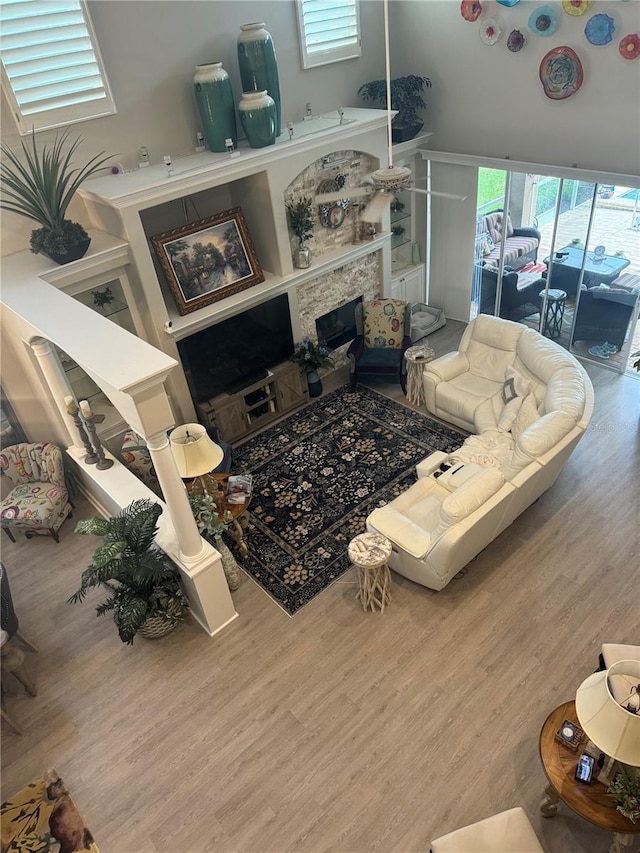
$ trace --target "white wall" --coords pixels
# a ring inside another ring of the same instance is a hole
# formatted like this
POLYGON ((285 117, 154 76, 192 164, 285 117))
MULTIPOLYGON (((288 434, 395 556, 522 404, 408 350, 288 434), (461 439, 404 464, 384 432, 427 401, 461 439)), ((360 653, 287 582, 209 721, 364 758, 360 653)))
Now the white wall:
POLYGON ((478 22, 470 23, 461 18, 460 3, 453 0, 392 0, 392 76, 414 73, 430 77, 434 87, 426 92, 427 107, 425 128, 434 132, 431 149, 566 166, 577 164, 580 168, 635 174, 640 173, 640 59, 629 61, 620 57, 617 46, 622 35, 640 32, 640 1, 592 2, 586 14, 577 18, 567 15, 558 1, 550 3, 560 23, 555 34, 547 38, 531 33, 526 25, 531 12, 542 4, 536 0, 524 0, 510 8, 488 0, 482 0, 483 13, 478 22), (539 63, 549 49, 566 44, 576 51, 584 67, 584 82, 579 92, 564 101, 552 101, 544 95, 538 76, 539 63), (604 46, 591 46, 584 35, 585 22, 599 11, 612 16, 617 24, 612 43, 604 46), (485 46, 479 39, 479 23, 488 16, 498 16, 504 24, 502 40, 492 46, 485 46), (512 29, 520 29, 527 41, 518 54, 507 50, 506 39, 512 29))
MULTIPOLYGON (((479 22, 470 23, 461 18, 459 0, 391 0, 392 75, 419 73, 430 77, 434 87, 426 92, 425 129, 434 131, 431 148, 546 163, 621 172, 640 173, 640 60, 624 61, 617 52, 620 35, 640 31, 640 1, 593 2, 585 16, 572 18, 553 2, 561 25, 550 39, 530 34, 526 23, 538 0, 523 0, 512 8, 484 0, 482 17, 498 14, 505 25, 505 36, 492 48, 479 40, 479 22), (555 103, 544 96, 538 77, 539 60, 550 47, 564 44, 574 47, 583 61, 586 80, 577 95, 555 103), (613 16, 618 26, 613 43, 602 47, 590 46, 582 31, 589 16, 602 10, 613 16), (515 55, 506 49, 506 35, 515 26, 528 38, 523 50, 515 55)), ((235 43, 241 23, 264 20, 273 37, 279 63, 284 121, 300 119, 308 100, 317 114, 345 106, 365 105, 356 96, 361 83, 384 76, 384 47, 381 0, 361 0, 362 58, 307 70, 301 68, 294 0, 125 0, 90 0, 89 6, 119 113, 75 126, 85 141, 81 149, 88 156, 104 150, 129 167, 136 163, 138 146, 145 145, 156 162, 167 152, 175 157, 190 153, 199 124, 191 87, 195 64, 220 60, 230 74, 236 101, 241 95, 235 43)), ((2 255, 27 248, 31 224, 5 214, 2 224, 2 255)), ((3 95, 1 111, 3 141, 14 146, 19 138, 3 95)), ((73 213, 84 223, 81 210, 73 213)))

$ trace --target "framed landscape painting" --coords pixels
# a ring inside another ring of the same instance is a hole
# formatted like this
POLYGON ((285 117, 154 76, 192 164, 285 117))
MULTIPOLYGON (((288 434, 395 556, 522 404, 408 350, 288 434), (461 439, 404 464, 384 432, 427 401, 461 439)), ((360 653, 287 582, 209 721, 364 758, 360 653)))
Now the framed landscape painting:
POLYGON ((183 315, 264 281, 264 275, 257 259, 242 211, 237 207, 153 237, 152 241, 165 273, 179 312, 183 315))

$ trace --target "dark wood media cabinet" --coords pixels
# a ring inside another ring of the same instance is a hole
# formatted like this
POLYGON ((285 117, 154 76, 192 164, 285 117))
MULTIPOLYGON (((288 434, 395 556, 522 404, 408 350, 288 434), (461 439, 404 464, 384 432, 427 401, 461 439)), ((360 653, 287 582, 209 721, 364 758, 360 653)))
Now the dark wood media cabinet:
POLYGON ((250 385, 235 393, 223 393, 207 400, 198 402, 196 408, 200 422, 208 428, 216 427, 221 439, 231 443, 247 437, 288 413, 307 404, 309 397, 307 380, 297 364, 287 361, 270 369, 266 378, 250 385))

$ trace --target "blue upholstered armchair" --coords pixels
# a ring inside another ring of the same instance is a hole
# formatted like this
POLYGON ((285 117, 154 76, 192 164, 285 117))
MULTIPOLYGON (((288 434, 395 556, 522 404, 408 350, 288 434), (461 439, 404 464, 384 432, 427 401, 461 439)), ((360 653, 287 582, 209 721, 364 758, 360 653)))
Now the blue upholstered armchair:
POLYGON ((357 336, 352 342, 347 352, 350 362, 352 387, 363 378, 375 376, 399 381, 404 391, 406 390, 406 373, 404 353, 411 344, 410 330, 411 326, 411 304, 400 300, 390 299, 376 299, 356 305, 355 316, 357 336))

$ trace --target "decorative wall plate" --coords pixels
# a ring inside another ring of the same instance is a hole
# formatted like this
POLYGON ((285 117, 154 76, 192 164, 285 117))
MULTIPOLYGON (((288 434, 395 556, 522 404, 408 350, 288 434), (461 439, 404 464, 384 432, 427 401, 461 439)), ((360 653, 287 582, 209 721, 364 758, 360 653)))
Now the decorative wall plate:
POLYGON ((630 60, 637 59, 640 55, 640 34, 629 34, 622 38, 619 44, 619 54, 625 59, 630 60))
MULTIPOLYGON (((343 222, 345 215, 345 210, 349 203, 348 198, 339 201, 326 204, 319 204, 318 209, 319 219, 322 226, 332 229, 338 228, 343 222)), ((317 195, 333 192, 340 190, 344 184, 344 180, 328 179, 320 183, 317 190, 317 195)))
POLYGON ((482 11, 482 4, 476 0, 462 0, 460 8, 461 14, 466 21, 475 22, 479 17, 482 11))
POLYGON ((542 59, 539 70, 539 76, 546 96, 551 99, 556 100, 566 99, 577 92, 583 83, 583 69, 579 57, 569 46, 562 46, 551 49, 542 59))
POLYGON ((562 4, 564 12, 572 16, 581 16, 586 12, 590 4, 589 0, 563 0, 562 4))
POLYGON ((538 7, 530 16, 528 22, 528 26, 531 31, 536 34, 544 37, 548 37, 554 34, 557 28, 558 24, 556 13, 553 7, 547 5, 538 7))
POLYGON ((515 29, 511 31, 508 37, 507 44, 508 49, 512 52, 517 52, 521 50, 525 43, 525 38, 520 30, 515 29))
POLYGON ((520 0, 497 0, 498 3, 506 7, 512 7, 516 5, 516 4, 520 2, 520 0))
POLYGON ((502 31, 498 21, 494 17, 489 17, 482 21, 481 20, 479 32, 480 38, 483 43, 489 45, 494 45, 500 38, 502 34, 502 31))
POLYGON ((613 18, 606 14, 601 13, 595 15, 588 20, 584 30, 586 38, 591 44, 598 45, 605 45, 612 41, 613 34, 615 30, 615 23, 613 18))

